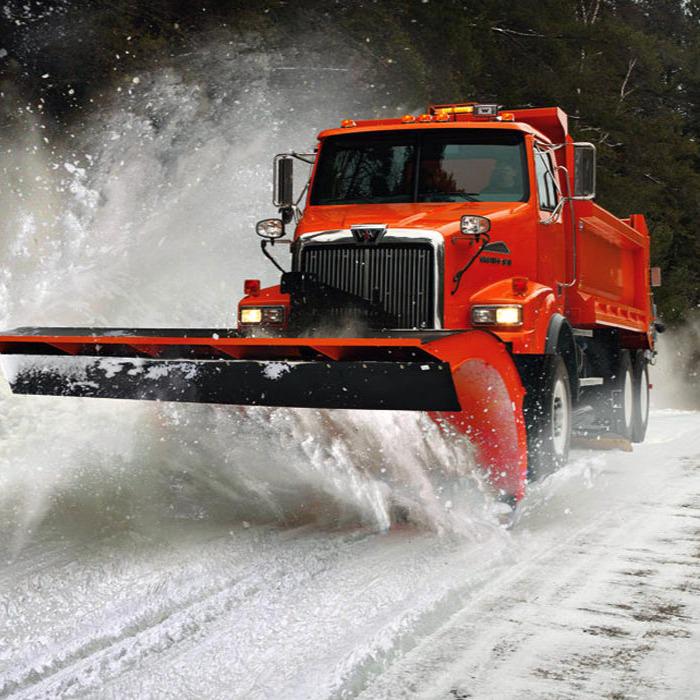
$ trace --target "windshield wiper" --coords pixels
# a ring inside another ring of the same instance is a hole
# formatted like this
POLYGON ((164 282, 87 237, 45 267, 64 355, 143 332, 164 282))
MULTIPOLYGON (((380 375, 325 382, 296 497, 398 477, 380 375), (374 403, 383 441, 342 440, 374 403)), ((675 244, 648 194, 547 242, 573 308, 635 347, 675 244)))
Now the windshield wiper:
POLYGON ((438 192, 434 193, 429 193, 419 194, 419 201, 455 201, 455 200, 443 199, 441 198, 452 197, 459 197, 463 200, 456 200, 457 201, 471 201, 475 202, 480 201, 477 197, 481 194, 479 193, 453 192, 438 192))

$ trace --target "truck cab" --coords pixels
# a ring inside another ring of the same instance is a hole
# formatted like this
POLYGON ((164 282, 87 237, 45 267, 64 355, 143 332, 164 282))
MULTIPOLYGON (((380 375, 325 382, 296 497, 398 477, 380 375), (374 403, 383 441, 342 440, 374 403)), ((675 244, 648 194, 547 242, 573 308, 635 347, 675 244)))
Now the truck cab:
MULTIPOLYGON (((321 131, 314 154, 282 154, 275 158, 275 202, 281 218, 263 220, 256 226, 265 252, 283 272, 281 285, 262 290, 256 280, 247 281, 247 295, 239 304, 239 330, 246 335, 352 337, 396 333, 430 337, 478 329, 496 336, 512 355, 527 393, 524 406, 529 440, 545 425, 548 438, 530 443, 530 464, 538 462, 541 444, 553 445, 552 434, 571 432, 571 407, 584 401, 594 407, 607 428, 633 439, 643 440, 648 412, 648 364, 653 354, 654 319, 649 277, 649 239, 643 215, 619 219, 595 204, 595 149, 591 143, 575 143, 569 133, 567 115, 557 107, 506 111, 494 104, 465 103, 430 106, 425 114, 392 119, 343 121, 340 127, 321 131), (267 247, 278 243, 292 223, 297 224, 290 242, 291 259, 286 272, 267 247), (293 197, 292 171, 295 159, 310 163, 312 171, 300 198, 293 197)), ((559 446, 560 457, 546 462, 564 462, 569 440, 559 446)))
POLYGON ((240 328, 252 332, 261 330, 285 333, 290 323, 294 331, 341 333, 352 320, 353 329, 432 331, 487 327, 514 345, 515 352, 542 352, 545 333, 536 331, 540 315, 566 311, 566 292, 573 278, 573 255, 564 197, 569 195, 565 155, 589 159, 588 183, 577 183, 582 199, 593 196, 591 145, 566 143, 566 116, 558 109, 523 110, 505 113, 492 105, 433 105, 425 116, 383 120, 345 121, 341 127, 320 132, 303 214, 289 195, 292 156, 276 157, 276 200, 285 218, 260 222, 260 233, 284 234, 286 224, 295 219, 290 272, 280 286, 243 299, 239 313, 240 328), (262 302, 279 306, 270 324, 252 310, 262 302))

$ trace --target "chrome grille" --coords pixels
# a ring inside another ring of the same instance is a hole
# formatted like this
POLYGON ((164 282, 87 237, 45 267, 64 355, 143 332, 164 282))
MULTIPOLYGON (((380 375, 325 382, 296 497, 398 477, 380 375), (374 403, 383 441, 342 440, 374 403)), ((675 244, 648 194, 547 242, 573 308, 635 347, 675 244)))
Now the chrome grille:
POLYGON ((378 305, 389 315, 395 319, 397 328, 433 328, 435 324, 434 277, 434 254, 431 245, 416 244, 382 245, 369 246, 347 245, 306 245, 302 250, 301 271, 316 274, 320 282, 378 305))

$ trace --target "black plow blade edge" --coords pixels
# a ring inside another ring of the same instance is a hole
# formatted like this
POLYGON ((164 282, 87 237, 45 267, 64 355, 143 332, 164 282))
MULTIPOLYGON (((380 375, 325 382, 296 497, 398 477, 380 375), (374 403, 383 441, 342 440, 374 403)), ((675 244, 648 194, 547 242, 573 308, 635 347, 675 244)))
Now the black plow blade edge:
POLYGON ((3 368, 14 393, 26 394, 244 405, 328 408, 435 411, 460 411, 448 363, 437 362, 335 361, 170 360, 26 355, 4 355, 2 359, 3 368))

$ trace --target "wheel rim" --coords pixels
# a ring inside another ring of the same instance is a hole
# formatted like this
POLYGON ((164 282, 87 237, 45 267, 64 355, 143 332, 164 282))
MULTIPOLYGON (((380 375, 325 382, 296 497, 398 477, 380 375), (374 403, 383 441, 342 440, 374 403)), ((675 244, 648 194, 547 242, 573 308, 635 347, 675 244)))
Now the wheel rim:
POLYGON ((626 428, 628 429, 632 426, 633 410, 633 388, 631 372, 628 368, 625 375, 623 394, 624 402, 623 409, 624 423, 626 428))
POLYGON ((563 456, 566 451, 570 422, 570 410, 569 399, 567 389, 563 380, 557 379, 553 392, 552 403, 552 438, 553 450, 557 456, 563 456))

